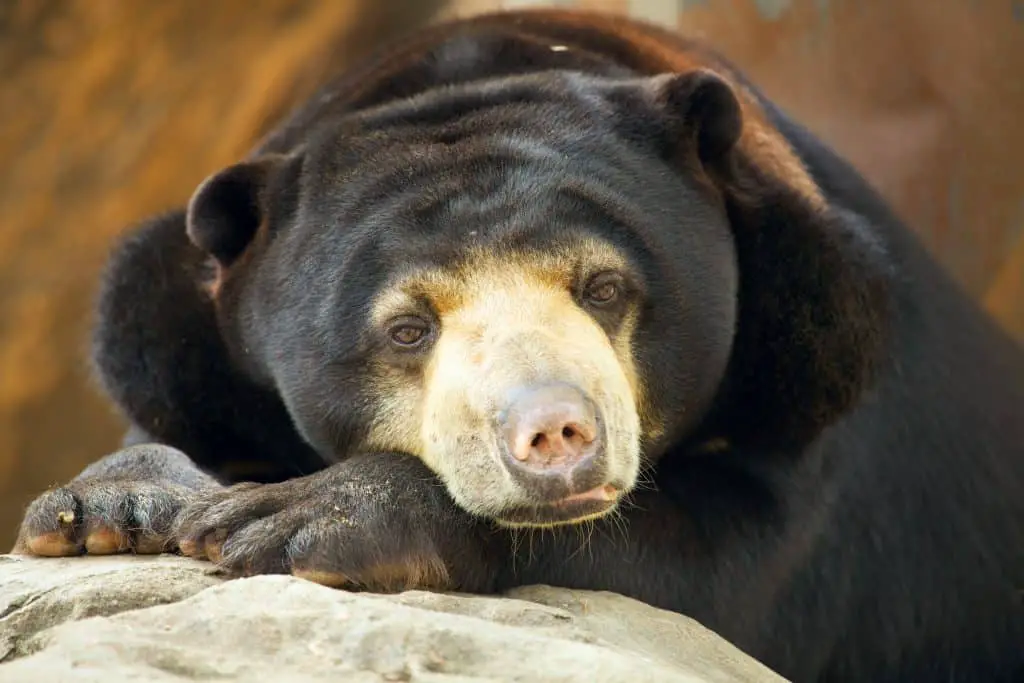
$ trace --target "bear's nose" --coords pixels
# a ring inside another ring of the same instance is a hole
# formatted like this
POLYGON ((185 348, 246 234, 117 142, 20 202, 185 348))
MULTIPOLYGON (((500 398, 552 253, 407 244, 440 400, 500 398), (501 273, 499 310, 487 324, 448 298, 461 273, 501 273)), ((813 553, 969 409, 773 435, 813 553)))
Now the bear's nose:
POLYGON ((511 464, 542 472, 554 470, 572 469, 597 451, 599 439, 595 411, 590 401, 577 388, 563 384, 553 384, 529 389, 521 392, 509 405, 505 413, 504 424, 508 453, 515 460, 511 464))

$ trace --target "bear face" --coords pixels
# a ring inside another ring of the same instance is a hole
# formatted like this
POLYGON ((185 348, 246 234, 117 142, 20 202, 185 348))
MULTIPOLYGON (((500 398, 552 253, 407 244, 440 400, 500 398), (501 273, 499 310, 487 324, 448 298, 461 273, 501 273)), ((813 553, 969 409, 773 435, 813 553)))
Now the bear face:
POLYGON ((738 305, 737 256, 723 197, 708 175, 725 159, 739 134, 737 102, 722 80, 702 74, 608 82, 565 73, 521 76, 499 89, 472 83, 321 124, 292 154, 263 156, 223 171, 201 184, 189 206, 188 234, 215 259, 218 275, 212 287, 225 340, 237 365, 279 393, 300 433, 328 460, 366 451, 397 451, 418 456, 439 475, 462 508, 507 525, 545 525, 579 521, 611 512, 668 444, 692 429, 711 407, 730 358, 738 305), (664 105, 671 93, 698 103, 689 115, 667 116, 664 105), (682 147, 673 127, 689 130, 682 147))

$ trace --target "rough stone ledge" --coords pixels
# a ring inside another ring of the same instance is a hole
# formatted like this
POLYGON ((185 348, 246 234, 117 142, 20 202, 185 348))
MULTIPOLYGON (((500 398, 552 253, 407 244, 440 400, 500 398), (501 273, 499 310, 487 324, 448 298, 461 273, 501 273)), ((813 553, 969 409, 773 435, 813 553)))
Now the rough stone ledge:
POLYGON ((167 555, 158 557, 39 559, 0 555, 0 682, 231 681, 273 681, 279 683, 412 681, 430 683, 513 681, 536 682, 766 683, 784 680, 694 621, 618 595, 532 586, 511 592, 505 597, 481 597, 411 591, 393 596, 347 593, 286 576, 264 576, 226 581, 211 571, 208 564, 167 555))

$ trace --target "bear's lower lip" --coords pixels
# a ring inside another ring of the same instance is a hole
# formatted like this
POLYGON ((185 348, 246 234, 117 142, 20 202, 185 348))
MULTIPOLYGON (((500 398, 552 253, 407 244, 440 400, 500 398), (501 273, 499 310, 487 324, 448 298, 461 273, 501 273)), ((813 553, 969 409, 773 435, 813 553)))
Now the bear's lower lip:
POLYGON ((619 495, 619 489, 609 484, 605 484, 581 493, 575 494, 555 501, 506 509, 496 521, 510 527, 545 527, 574 524, 602 517, 616 507, 619 495))
POLYGON ((613 486, 609 484, 605 484, 584 492, 572 495, 549 504, 555 507, 562 507, 585 501, 602 502, 612 502, 616 501, 618 494, 618 490, 613 486))

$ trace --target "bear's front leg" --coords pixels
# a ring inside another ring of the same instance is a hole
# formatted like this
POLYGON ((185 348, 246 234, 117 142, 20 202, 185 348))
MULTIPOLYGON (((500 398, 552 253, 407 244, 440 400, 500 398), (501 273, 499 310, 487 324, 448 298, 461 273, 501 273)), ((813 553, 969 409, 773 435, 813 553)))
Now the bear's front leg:
POLYGON ((488 527, 455 506, 441 481, 419 459, 399 454, 381 453, 354 457, 315 474, 275 484, 241 484, 203 496, 186 509, 177 528, 178 545, 187 556, 211 560, 233 574, 290 573, 324 585, 391 593, 414 588, 489 592, 493 574, 487 567, 495 556, 488 527))
POLYGON ((83 554, 104 555, 131 551, 140 554, 156 554, 175 550, 171 530, 178 515, 199 492, 221 490, 220 484, 197 467, 185 453, 169 446, 153 443, 140 443, 115 452, 90 465, 67 484, 47 491, 32 502, 27 509, 12 553, 49 557, 70 556, 83 554))

